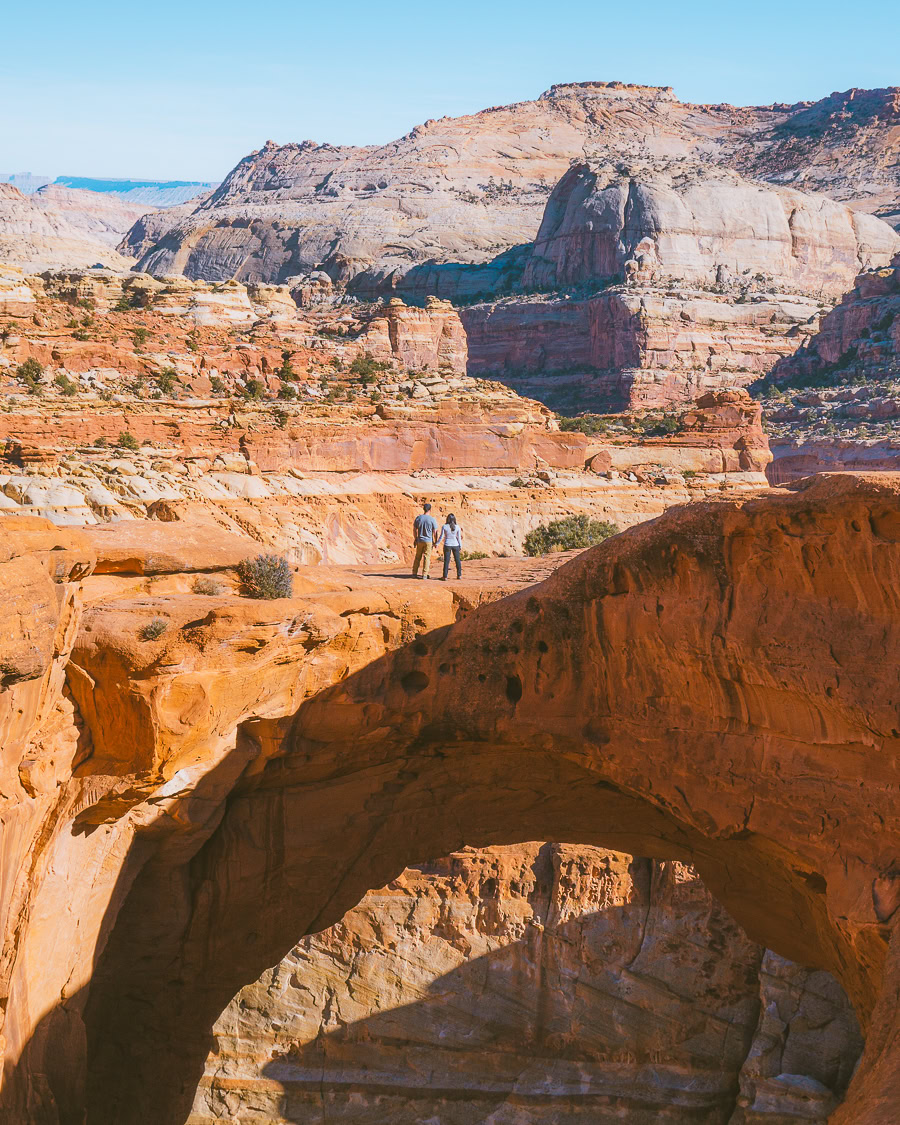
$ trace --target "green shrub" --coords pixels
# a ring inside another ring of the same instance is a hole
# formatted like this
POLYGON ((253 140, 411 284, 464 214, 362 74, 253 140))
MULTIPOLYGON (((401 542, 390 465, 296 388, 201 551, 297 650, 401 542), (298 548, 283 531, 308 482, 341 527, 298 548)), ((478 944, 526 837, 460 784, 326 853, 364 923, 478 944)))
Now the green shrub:
POLYGON ((140 449, 140 444, 136 438, 129 431, 124 431, 119 434, 116 444, 119 448, 132 451, 136 451, 140 449))
POLYGON ((489 557, 487 552, 475 550, 477 551, 461 551, 460 558, 464 561, 468 561, 487 558, 489 557))
POLYGON ((192 585, 192 591, 195 593, 208 596, 214 596, 220 594, 223 588, 220 583, 210 576, 204 575, 196 577, 192 585))
POLYGON ((140 630, 140 637, 144 640, 154 640, 159 638, 168 628, 169 622, 163 618, 157 617, 152 620, 140 630))
POLYGON ((218 376, 210 376, 210 383, 211 389, 214 394, 220 394, 225 392, 225 384, 222 378, 218 376))
POLYGON ((114 307, 114 311, 121 312, 126 312, 139 309, 143 306, 143 301, 139 292, 132 291, 129 293, 124 293, 117 302, 114 307))
POLYGON ((559 417, 558 421, 561 432, 578 432, 590 435, 607 432, 609 425, 608 419, 597 415, 584 415, 576 417, 559 417))
POLYGON ((284 429, 288 421, 290 416, 284 409, 276 408, 273 412, 273 418, 279 429, 284 429))
POLYGON ((288 383, 289 384, 282 384, 278 392, 278 398, 285 401, 293 401, 297 399, 298 393, 295 387, 288 383))
POLYGON ((93 444, 95 448, 107 448, 109 444, 107 439, 102 435, 95 440, 93 444))
POLYGON ((565 551, 593 546, 609 537, 618 533, 620 529, 612 522, 591 520, 587 515, 580 514, 570 516, 539 526, 527 534, 524 541, 524 549, 528 556, 541 556, 556 551, 565 551))
POLYGON ((272 554, 262 554, 254 558, 243 560, 236 568, 245 593, 255 599, 274 599, 291 597, 293 592, 293 580, 289 564, 284 557, 272 554))
POLYGON ((71 396, 76 394, 78 389, 76 384, 64 373, 59 373, 54 378, 54 383, 64 396, 71 396))
POLYGON ((138 326, 133 332, 134 349, 137 351, 142 351, 150 333, 147 328, 143 326, 138 326))
POLYGON ((25 384, 30 394, 41 394, 41 389, 40 380, 44 372, 44 367, 34 357, 30 357, 16 367, 16 377, 25 384))
POLYGON ((264 394, 264 385, 258 380, 251 378, 246 383, 242 389, 241 393, 243 397, 249 400, 256 401, 262 399, 264 394))
POLYGON ((297 378, 297 374, 292 365, 292 353, 287 349, 282 352, 282 363, 280 368, 276 371, 276 375, 282 380, 289 381, 295 381, 297 378))
POLYGON ((510 486, 516 488, 521 488, 528 487, 528 481, 520 477, 516 477, 510 481, 510 486))
POLYGON ((355 358, 351 363, 349 369, 350 374, 358 377, 360 381, 367 384, 375 381, 377 373, 392 370, 389 362, 375 360, 371 352, 367 351, 363 356, 355 358))
POLYGON ((177 373, 174 368, 168 367, 158 373, 155 380, 158 388, 163 394, 171 394, 175 389, 178 383, 177 377, 177 373))
POLYGON ((645 436, 665 436, 676 433, 680 428, 679 420, 675 417, 671 415, 664 415, 661 417, 651 417, 641 420, 640 426, 645 436))

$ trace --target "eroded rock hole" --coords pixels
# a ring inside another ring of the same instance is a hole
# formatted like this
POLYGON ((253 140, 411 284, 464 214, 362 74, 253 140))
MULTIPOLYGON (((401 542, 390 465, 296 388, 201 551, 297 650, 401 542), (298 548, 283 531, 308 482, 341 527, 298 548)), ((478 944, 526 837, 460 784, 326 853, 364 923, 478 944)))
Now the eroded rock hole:
POLYGON ((506 697, 514 704, 519 702, 522 697, 523 691, 521 679, 518 675, 507 676, 506 685, 506 697))
POLYGON ((404 675, 401 680, 401 685, 405 692, 410 695, 416 694, 428 687, 430 682, 428 676, 423 672, 415 670, 404 675))
POLYGON ((424 642, 418 641, 413 646, 414 653, 421 656, 424 656, 428 654, 428 647, 424 642))

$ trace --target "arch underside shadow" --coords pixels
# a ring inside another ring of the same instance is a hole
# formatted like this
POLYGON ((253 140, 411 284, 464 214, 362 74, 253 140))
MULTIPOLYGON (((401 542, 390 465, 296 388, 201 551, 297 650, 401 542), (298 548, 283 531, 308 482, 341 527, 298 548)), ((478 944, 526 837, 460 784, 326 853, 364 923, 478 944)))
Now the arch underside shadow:
POLYGON ((88 1122, 183 1122, 211 1042, 211 1025, 238 989, 281 958, 300 936, 331 926, 371 888, 383 885, 409 865, 462 847, 557 839, 689 862, 751 937, 793 960, 834 973, 872 1031, 854 1086, 865 1099, 846 1121, 882 1122, 897 1079, 889 1056, 896 1032, 883 975, 895 906, 892 870, 900 839, 895 798, 900 655, 900 511, 895 484, 864 490, 826 483, 766 503, 697 505, 639 528, 577 559, 544 583, 424 637, 303 704, 276 755, 236 784, 215 833, 187 866, 162 855, 145 866, 119 915, 92 982, 85 1014, 89 1045, 88 1122))

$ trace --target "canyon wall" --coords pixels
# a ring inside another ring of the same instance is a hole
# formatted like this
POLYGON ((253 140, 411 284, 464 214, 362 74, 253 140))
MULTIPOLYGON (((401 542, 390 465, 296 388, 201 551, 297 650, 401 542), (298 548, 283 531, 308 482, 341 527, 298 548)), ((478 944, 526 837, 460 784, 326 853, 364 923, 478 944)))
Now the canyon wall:
POLYGON ((426 121, 398 140, 379 146, 355 147, 305 142, 280 146, 270 142, 238 163, 219 188, 194 208, 139 223, 122 245, 123 252, 141 259, 141 268, 158 275, 181 273, 197 278, 280 282, 318 270, 368 296, 395 289, 408 294, 468 295, 493 289, 504 273, 503 263, 485 268, 493 258, 535 238, 549 191, 574 161, 628 162, 639 152, 644 160, 700 159, 782 184, 820 191, 870 211, 895 209, 898 181, 892 146, 898 119, 898 90, 848 91, 814 103, 752 107, 681 104, 669 87, 633 86, 618 82, 559 83, 537 99, 462 117, 426 121), (438 274, 451 289, 434 287, 438 274))
POLYGON ((795 354, 774 365, 767 381, 766 413, 776 461, 771 468, 771 480, 780 482, 818 471, 853 470, 896 470, 900 465, 896 427, 900 412, 900 254, 887 267, 859 274, 854 285, 795 354))
POLYGON ((678 863, 638 859, 599 848, 530 843, 515 848, 466 849, 434 863, 409 869, 385 888, 372 892, 335 927, 299 943, 280 964, 240 992, 216 1023, 217 1050, 210 1055, 188 1122, 195 1125, 235 1119, 301 1123, 322 1112, 334 1119, 416 1125, 424 1120, 475 1122, 645 1122, 823 1121, 843 1092, 861 1045, 854 1018, 837 985, 825 973, 810 973, 754 946, 714 901, 691 870, 678 863))
POLYGON ((0 262, 13 264, 33 273, 50 268, 89 268, 97 265, 123 272, 129 270, 135 260, 116 251, 115 244, 137 217, 136 210, 116 200, 110 200, 99 194, 56 189, 25 195, 11 184, 0 183, 0 262))
POLYGON ((679 405, 709 389, 747 385, 790 355, 817 330, 819 316, 862 270, 885 266, 900 246, 900 238, 888 224, 825 198, 751 183, 723 170, 677 162, 665 168, 651 167, 629 173, 586 163, 574 164, 551 193, 538 235, 526 253, 519 287, 525 291, 557 291, 555 296, 514 296, 460 310, 469 338, 470 371, 501 378, 517 389, 562 408, 613 411, 679 405))
POLYGON ((664 277, 722 287, 728 279, 764 278, 774 290, 839 297, 860 270, 885 264, 900 245, 900 236, 885 222, 822 196, 752 183, 722 169, 678 163, 660 169, 651 165, 628 176, 604 166, 574 164, 553 189, 524 271, 524 289, 556 289, 619 278, 664 277))

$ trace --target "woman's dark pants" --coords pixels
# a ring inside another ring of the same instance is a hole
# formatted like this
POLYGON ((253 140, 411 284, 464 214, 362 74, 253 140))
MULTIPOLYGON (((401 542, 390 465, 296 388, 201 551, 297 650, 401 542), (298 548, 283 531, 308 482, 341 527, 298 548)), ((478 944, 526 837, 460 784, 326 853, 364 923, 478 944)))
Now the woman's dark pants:
POLYGON ((461 577, 461 569, 460 546, 445 546, 443 558, 443 578, 447 579, 451 556, 451 553, 455 562, 457 579, 461 577))

